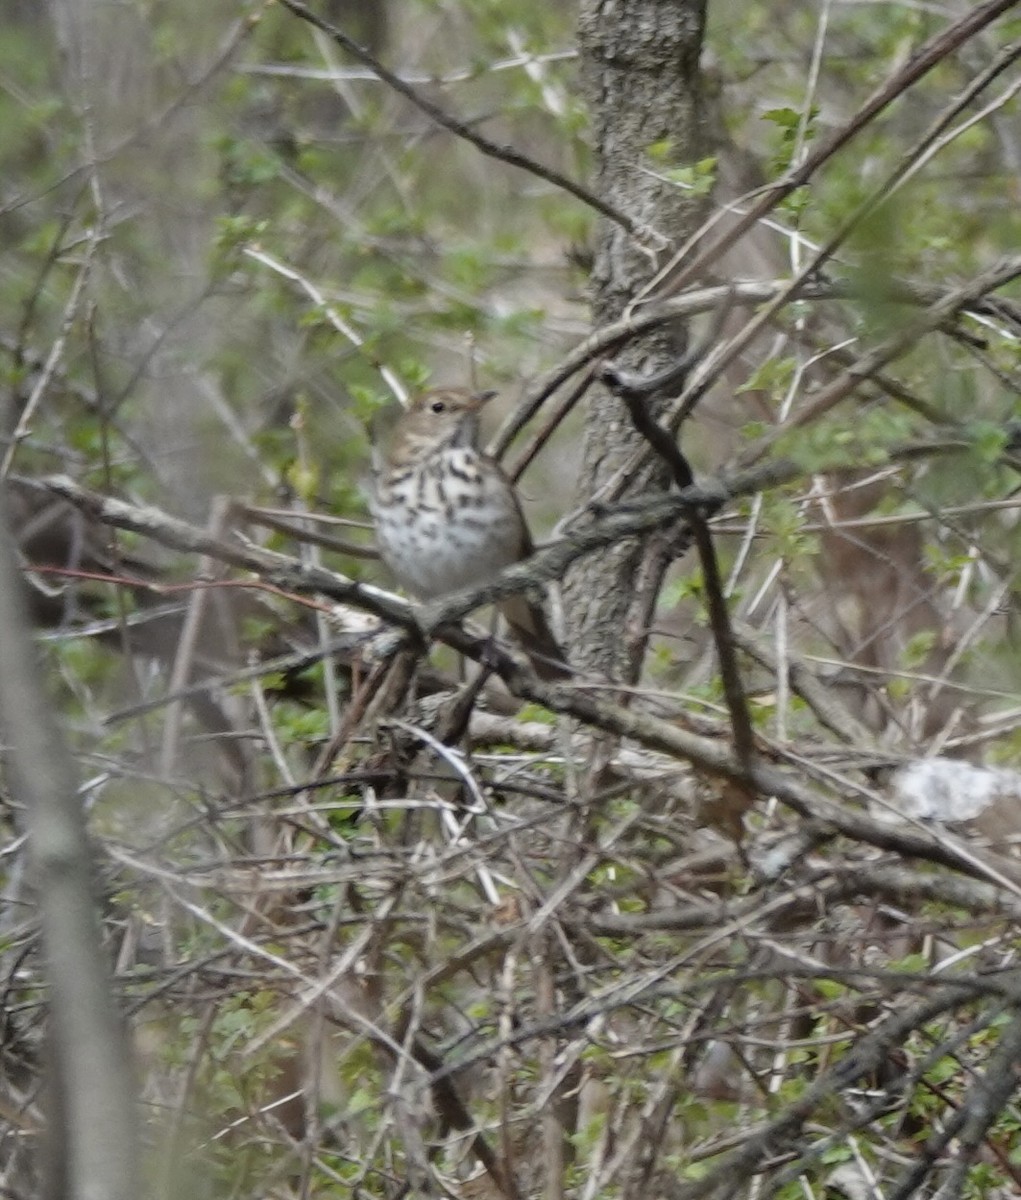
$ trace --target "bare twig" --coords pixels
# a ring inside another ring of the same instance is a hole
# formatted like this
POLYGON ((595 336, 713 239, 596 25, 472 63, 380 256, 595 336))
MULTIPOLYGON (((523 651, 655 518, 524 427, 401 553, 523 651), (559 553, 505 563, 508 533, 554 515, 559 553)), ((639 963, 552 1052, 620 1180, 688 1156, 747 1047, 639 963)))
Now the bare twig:
MULTIPOLYGON (((692 763, 710 773, 752 788, 761 796, 774 796, 805 818, 820 820, 833 831, 898 853, 944 864, 973 877, 1017 889, 1021 866, 991 855, 971 851, 947 834, 937 835, 920 826, 886 825, 855 810, 848 802, 858 799, 852 788, 840 803, 802 784, 798 778, 761 761, 741 762, 722 743, 693 733, 672 722, 612 704, 573 685, 543 683, 486 637, 476 636, 452 624, 472 608, 535 583, 553 578, 580 554, 633 532, 668 523, 697 505, 711 504, 728 493, 723 487, 708 490, 692 488, 679 495, 661 497, 599 522, 596 527, 536 554, 527 567, 510 567, 488 586, 452 597, 425 610, 441 639, 463 654, 493 666, 515 694, 616 736, 632 738, 644 746, 692 763)), ((243 569, 264 573, 276 585, 301 593, 318 592, 352 602, 416 634, 420 626, 410 605, 383 591, 263 549, 217 541, 202 530, 150 508, 142 508, 95 494, 63 477, 51 477, 42 483, 101 520, 147 535, 182 551, 210 554, 243 569)), ((770 478, 768 468, 731 481, 732 494, 766 485, 770 478)), ((771 464, 779 478, 791 477, 792 464, 771 464)))
MULTIPOLYGON (((706 512, 694 507, 686 517, 697 548, 702 569, 707 611, 720 665, 721 680, 730 717, 736 758, 747 768, 751 766, 754 749, 754 733, 736 655, 737 642, 734 636, 717 557, 706 512)), ((620 395, 636 428, 669 468, 676 486, 682 492, 694 483, 693 472, 675 440, 652 416, 646 403, 614 374, 608 380, 610 386, 620 395)))
POLYGON ((528 172, 565 191, 630 232, 657 238, 656 234, 642 228, 639 223, 585 187, 554 169, 538 163, 512 147, 499 144, 480 134, 427 98, 389 69, 348 35, 313 12, 299 0, 278 0, 284 7, 326 35, 352 57, 369 67, 381 80, 443 128, 471 144, 483 154, 528 172))
POLYGON ((731 227, 692 254, 693 244, 705 237, 705 230, 699 231, 635 299, 634 305, 680 290, 690 282, 703 277, 711 264, 716 261, 782 200, 807 182, 824 163, 830 159, 892 103, 954 51, 1015 5, 1016 0, 987 0, 935 35, 869 97, 846 122, 821 141, 779 180, 760 191, 759 197, 731 227))

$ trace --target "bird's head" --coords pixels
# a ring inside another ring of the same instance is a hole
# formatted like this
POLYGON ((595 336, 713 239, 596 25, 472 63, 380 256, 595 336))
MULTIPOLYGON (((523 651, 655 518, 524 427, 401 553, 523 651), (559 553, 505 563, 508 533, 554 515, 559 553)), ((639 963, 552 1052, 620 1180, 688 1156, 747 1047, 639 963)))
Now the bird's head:
POLYGON ((479 433, 479 414, 482 407, 497 394, 493 391, 474 392, 454 388, 430 390, 416 397, 397 421, 387 440, 387 458, 393 466, 419 462, 444 449, 455 447, 477 448, 479 433))

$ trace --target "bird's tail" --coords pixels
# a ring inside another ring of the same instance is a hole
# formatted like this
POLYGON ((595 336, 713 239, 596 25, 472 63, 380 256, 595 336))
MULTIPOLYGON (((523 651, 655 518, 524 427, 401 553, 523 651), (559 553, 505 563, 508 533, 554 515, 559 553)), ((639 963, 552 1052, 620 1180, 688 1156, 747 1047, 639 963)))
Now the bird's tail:
POLYGON ((552 681, 570 678, 572 673, 566 662, 565 654, 552 632, 542 608, 538 602, 523 594, 517 594, 501 601, 498 606, 513 635, 527 656, 538 676, 543 680, 552 681))

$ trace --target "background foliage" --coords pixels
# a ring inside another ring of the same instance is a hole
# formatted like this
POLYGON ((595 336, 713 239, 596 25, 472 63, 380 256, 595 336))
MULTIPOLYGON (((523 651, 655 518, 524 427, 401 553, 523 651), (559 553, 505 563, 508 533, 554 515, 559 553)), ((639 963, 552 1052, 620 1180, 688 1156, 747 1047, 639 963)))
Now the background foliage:
MULTIPOLYGON (((683 305, 697 353, 673 395, 681 445, 699 480, 729 485, 710 513, 758 759, 737 765, 702 566, 682 552, 658 596, 642 690, 628 701, 592 678, 552 691, 505 669, 512 694, 491 684, 459 739, 444 736, 455 675, 449 648, 422 669, 415 698, 377 639, 364 655, 364 598, 305 586, 299 572, 225 558, 217 545, 276 552, 386 586, 366 547, 367 422, 395 392, 433 383, 500 387, 506 416, 535 398, 592 329, 585 292, 598 218, 545 175, 498 161, 435 122, 285 6, 93 1, 89 6, 12 4, 0 48, 0 368, 6 400, 2 465, 51 697, 63 716, 98 852, 104 928, 138 1063, 148 1194, 216 1196, 1009 1196, 1021 1185, 1015 1072, 1021 1033, 1014 924, 1019 913, 1016 636, 1019 331, 1017 17, 1012 11, 941 47, 929 72, 909 80, 912 54, 982 5, 711 2, 704 54, 707 156, 679 163, 669 136, 644 147, 646 169, 707 200, 717 223, 634 313, 683 305), (117 520, 86 493, 155 506, 152 527, 117 520), (724 253, 711 240, 766 197, 774 200, 724 253), (206 529, 208 545, 169 535, 168 514, 206 529), (924 757, 959 764, 916 784, 909 772, 924 757), (892 79, 892 104, 867 120, 867 99, 892 79), (678 269, 701 265, 671 298, 678 269)), ((335 1, 316 10, 471 130, 583 183, 593 168, 577 78, 573 4, 506 0, 335 1)), ((36 904, 8 794, 0 800, 1 1180, 6 1195, 35 1194, 47 988, 38 965, 36 904)), ((570 537, 606 512, 575 492, 582 410, 546 427, 546 409, 507 455, 513 465, 538 428, 549 435, 521 484, 534 528, 570 537)))

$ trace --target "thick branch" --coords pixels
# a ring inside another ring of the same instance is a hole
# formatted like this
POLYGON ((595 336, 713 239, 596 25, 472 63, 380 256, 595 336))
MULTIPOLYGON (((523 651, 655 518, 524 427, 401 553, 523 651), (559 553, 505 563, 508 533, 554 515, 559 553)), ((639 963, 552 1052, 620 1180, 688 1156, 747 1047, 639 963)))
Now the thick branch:
POLYGON ((133 1200, 138 1195, 134 1103, 125 1037, 115 1006, 93 887, 92 864, 73 768, 46 694, 42 667, 34 652, 15 553, 4 520, 0 518, 0 719, 10 791, 28 833, 49 987, 50 1033, 55 1080, 51 1092, 47 1195, 54 1199, 104 1197, 110 1200, 133 1200))
POLYGON ((340 574, 255 545, 247 541, 216 538, 204 530, 151 506, 136 505, 86 489, 67 476, 49 476, 36 480, 19 478, 19 484, 55 493, 103 523, 141 534, 177 551, 206 555, 241 569, 254 572, 269 583, 302 594, 316 593, 355 605, 409 631, 418 632, 424 625, 430 632, 447 623, 457 621, 480 606, 525 590, 529 586, 558 579, 572 562, 586 554, 628 536, 667 526, 695 508, 713 511, 734 498, 796 479, 803 471, 790 461, 779 460, 729 478, 691 487, 678 494, 623 505, 533 555, 523 563, 505 570, 491 582, 453 595, 418 610, 387 591, 351 580, 340 574))

